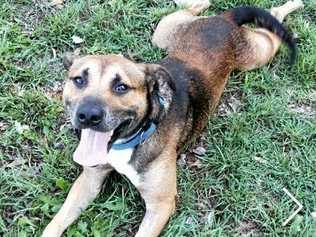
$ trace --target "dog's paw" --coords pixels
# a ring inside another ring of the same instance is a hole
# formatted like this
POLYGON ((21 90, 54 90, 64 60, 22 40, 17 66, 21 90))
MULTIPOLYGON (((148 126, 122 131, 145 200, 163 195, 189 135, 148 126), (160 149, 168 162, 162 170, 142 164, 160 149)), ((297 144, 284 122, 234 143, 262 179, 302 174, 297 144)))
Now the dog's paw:
POLYGON ((209 0, 174 0, 174 2, 178 5, 176 6, 182 7, 187 9, 192 10, 196 12, 200 12, 206 9, 210 6, 210 4, 209 0))

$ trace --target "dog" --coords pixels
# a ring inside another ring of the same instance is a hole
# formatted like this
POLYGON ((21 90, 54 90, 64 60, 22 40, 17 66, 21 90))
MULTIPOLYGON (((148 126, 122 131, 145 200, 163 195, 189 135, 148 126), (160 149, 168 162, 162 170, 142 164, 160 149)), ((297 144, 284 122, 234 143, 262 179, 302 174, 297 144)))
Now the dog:
POLYGON ((261 67, 271 60, 278 50, 282 41, 289 46, 292 62, 295 58, 297 53, 295 41, 291 35, 281 24, 286 15, 303 6, 300 0, 290 1, 279 7, 272 8, 270 12, 254 7, 239 7, 211 17, 199 17, 198 14, 209 7, 209 0, 176 0, 177 4, 181 5, 185 8, 163 18, 159 23, 153 35, 152 41, 157 47, 167 50, 168 56, 155 64, 136 63, 120 55, 92 55, 65 60, 65 65, 69 70, 63 93, 65 108, 69 113, 73 126, 81 131, 81 139, 73 157, 74 161, 83 166, 83 171, 73 185, 64 204, 43 232, 43 237, 54 237, 61 236, 65 229, 75 221, 83 210, 96 198, 106 177, 113 169, 125 175, 139 191, 146 204, 146 213, 135 236, 140 237, 153 237, 159 235, 175 209, 175 198, 177 193, 176 180, 176 163, 178 154, 202 132, 206 125, 209 117, 215 110, 231 72, 236 69, 245 71, 261 67), (253 22, 260 27, 253 29, 242 25, 253 22))

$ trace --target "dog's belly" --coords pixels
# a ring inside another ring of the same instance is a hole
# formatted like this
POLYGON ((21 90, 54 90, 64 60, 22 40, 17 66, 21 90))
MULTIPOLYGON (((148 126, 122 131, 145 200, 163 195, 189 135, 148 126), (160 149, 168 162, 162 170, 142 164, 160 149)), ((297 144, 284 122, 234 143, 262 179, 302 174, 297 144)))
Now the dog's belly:
POLYGON ((128 149, 121 150, 117 150, 111 149, 109 152, 107 156, 107 162, 118 172, 124 175, 132 182, 135 187, 137 187, 140 185, 141 179, 140 181, 140 176, 132 165, 129 163, 133 153, 134 149, 135 148, 130 148, 128 149))

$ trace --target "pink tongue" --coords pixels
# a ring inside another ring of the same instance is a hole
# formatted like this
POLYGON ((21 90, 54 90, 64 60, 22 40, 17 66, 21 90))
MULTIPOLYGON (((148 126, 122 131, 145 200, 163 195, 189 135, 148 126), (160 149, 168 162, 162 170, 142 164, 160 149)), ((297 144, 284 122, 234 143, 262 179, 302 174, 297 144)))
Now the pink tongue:
POLYGON ((89 129, 83 129, 81 132, 81 137, 80 142, 73 156, 73 160, 79 164, 83 166, 94 166, 104 164, 106 164, 106 158, 108 151, 107 152, 108 143, 110 140, 113 131, 107 133, 99 132, 89 129))

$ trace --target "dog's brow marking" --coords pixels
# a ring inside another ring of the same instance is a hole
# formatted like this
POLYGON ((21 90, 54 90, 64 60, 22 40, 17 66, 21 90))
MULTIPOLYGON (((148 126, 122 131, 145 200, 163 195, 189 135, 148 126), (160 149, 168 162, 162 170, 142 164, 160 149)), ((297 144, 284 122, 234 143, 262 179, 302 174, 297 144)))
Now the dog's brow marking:
POLYGON ((119 74, 115 74, 114 78, 112 80, 112 85, 114 85, 120 82, 121 82, 121 78, 119 74))
POLYGON ((85 69, 84 68, 82 75, 87 77, 89 73, 89 67, 85 69))
POLYGON ((118 172, 124 175, 132 182, 135 187, 138 187, 140 184, 140 176, 132 165, 129 164, 129 162, 133 153, 134 148, 128 148, 130 149, 118 150, 111 149, 108 154, 107 159, 110 165, 118 172))
POLYGON ((104 74, 100 79, 101 83, 102 81, 106 81, 108 83, 112 83, 112 80, 116 78, 116 75, 119 75, 120 79, 127 78, 129 78, 128 77, 125 72, 121 69, 119 65, 113 64, 115 65, 112 65, 108 66, 104 74), (103 79, 105 80, 102 80, 103 79))

